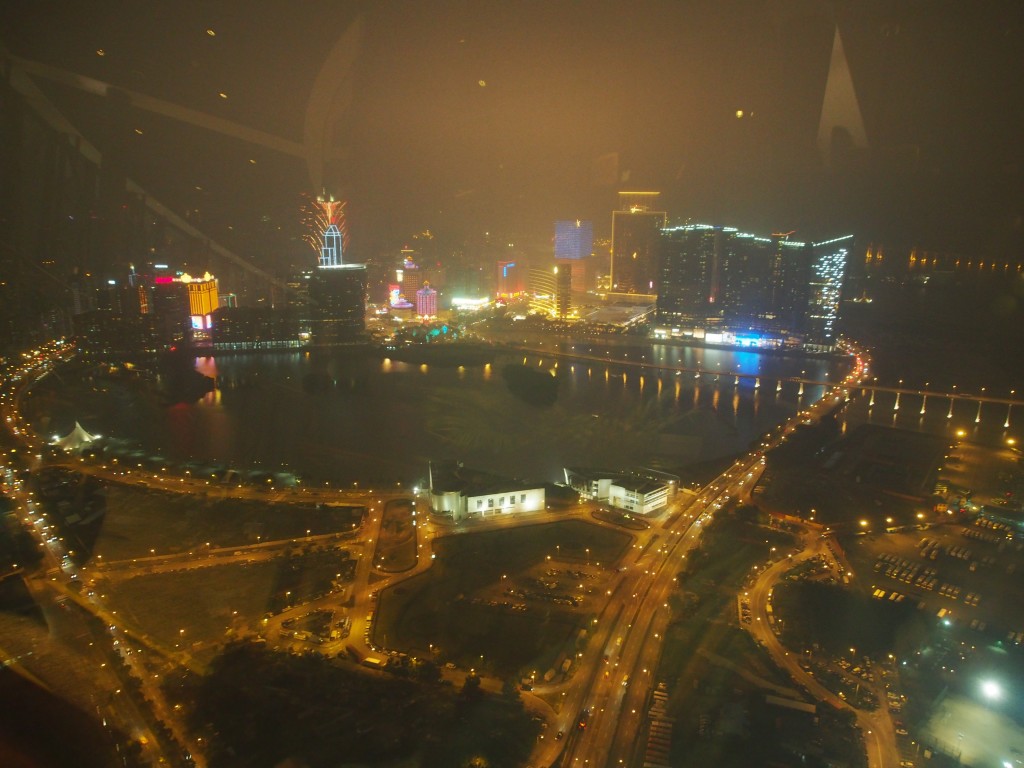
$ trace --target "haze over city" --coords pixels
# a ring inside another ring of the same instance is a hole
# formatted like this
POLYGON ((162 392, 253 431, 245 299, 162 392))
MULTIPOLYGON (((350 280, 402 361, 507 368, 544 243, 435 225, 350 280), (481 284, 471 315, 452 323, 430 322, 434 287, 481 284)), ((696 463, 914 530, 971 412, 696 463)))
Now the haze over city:
POLYGON ((665 768, 804 766, 1012 768, 1024 764, 1024 469, 1024 168, 1023 5, 1009 2, 420 2, 72 2, 0 3, 0 693, 0 763, 21 766, 411 766, 665 768))

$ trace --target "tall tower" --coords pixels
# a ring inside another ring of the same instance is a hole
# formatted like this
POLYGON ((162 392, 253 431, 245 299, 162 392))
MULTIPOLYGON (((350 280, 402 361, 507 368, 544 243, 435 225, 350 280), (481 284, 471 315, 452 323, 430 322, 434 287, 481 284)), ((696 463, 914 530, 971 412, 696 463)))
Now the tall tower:
POLYGON ((612 213, 612 238, 610 272, 610 288, 612 292, 621 293, 653 294, 657 291, 660 235, 667 222, 667 213, 658 209, 660 192, 642 191, 619 192, 619 209, 612 213))
POLYGON ((365 317, 367 274, 366 264, 346 263, 342 260, 348 235, 343 213, 345 203, 331 198, 318 198, 318 224, 323 227, 318 267, 312 272, 308 292, 311 308, 310 320, 313 343, 319 345, 345 344, 360 337, 365 329, 365 317))
POLYGON ((317 205, 321 212, 318 218, 324 229, 321 239, 319 266, 324 267, 334 267, 342 265, 347 236, 347 230, 344 219, 344 201, 335 201, 332 196, 328 198, 319 197, 317 201, 317 205))

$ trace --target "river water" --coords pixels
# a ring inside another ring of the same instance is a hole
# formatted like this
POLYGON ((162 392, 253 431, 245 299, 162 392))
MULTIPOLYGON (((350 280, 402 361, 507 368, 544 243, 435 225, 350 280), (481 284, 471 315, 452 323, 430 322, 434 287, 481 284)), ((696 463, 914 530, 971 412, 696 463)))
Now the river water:
POLYGON ((820 397, 824 387, 784 382, 779 392, 776 379, 838 380, 849 368, 846 361, 639 342, 606 346, 574 343, 560 349, 607 360, 574 360, 545 353, 500 353, 491 363, 460 366, 421 365, 342 353, 279 352, 198 358, 196 369, 217 379, 217 389, 193 404, 164 405, 147 387, 51 378, 41 384, 34 403, 35 414, 50 431, 63 431, 79 419, 85 428, 132 444, 172 461, 220 464, 242 469, 289 470, 311 479, 352 484, 423 483, 430 460, 455 459, 477 468, 533 480, 561 480, 563 466, 654 466, 669 470, 743 451, 761 434, 820 397), (502 371, 508 364, 523 364, 558 377, 558 398, 553 405, 541 408, 522 401, 510 391, 502 371), (657 369, 654 365, 721 371, 721 376, 657 369), (751 376, 737 381, 732 371, 751 376))

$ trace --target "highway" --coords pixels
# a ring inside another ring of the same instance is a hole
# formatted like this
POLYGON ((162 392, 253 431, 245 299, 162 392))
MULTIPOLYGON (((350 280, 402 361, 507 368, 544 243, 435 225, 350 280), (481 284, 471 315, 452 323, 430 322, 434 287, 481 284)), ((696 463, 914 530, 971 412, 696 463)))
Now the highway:
MULTIPOLYGON (((638 764, 643 746, 639 743, 652 691, 657 682, 654 677, 670 617, 668 598, 684 559, 697 544, 703 527, 728 500, 739 498, 755 485, 763 468, 763 454, 778 445, 801 422, 838 403, 840 395, 832 394, 793 416, 788 423, 777 428, 759 449, 744 456, 681 507, 668 510, 658 539, 652 539, 628 571, 599 620, 600 629, 587 652, 587 662, 578 669, 575 687, 567 694, 558 717, 559 729, 576 731, 566 744, 562 766, 611 768, 638 764), (577 717, 584 708, 590 712, 585 730, 577 728, 577 717), (599 671, 606 655, 611 666, 608 676, 599 671)), ((871 768, 897 766, 894 733, 886 715, 874 716, 858 711, 871 768)), ((535 764, 546 765, 558 760, 558 745, 542 745, 534 755, 535 764)), ((802 682, 807 676, 791 658, 785 668, 799 672, 795 679, 802 682)), ((775 577, 790 567, 785 560, 773 565, 775 577)), ((788 655, 771 632, 777 654, 788 655)), ((807 557, 818 551, 813 546, 807 557)), ((814 691, 829 693, 819 686, 814 691)))
MULTIPOLYGON (((564 752, 562 766, 631 766, 642 756, 642 737, 665 633, 670 620, 669 597, 688 554, 698 545, 703 526, 728 502, 742 498, 756 484, 764 465, 764 455, 802 423, 814 418, 815 412, 839 403, 837 389, 774 430, 757 449, 745 455, 694 495, 680 494, 661 518, 661 524, 641 533, 591 633, 590 640, 569 681, 556 685, 538 685, 533 693, 560 696, 556 715, 540 695, 523 695, 527 709, 547 719, 552 726, 536 746, 531 765, 551 765, 564 752), (578 726, 585 711, 585 727, 578 726)), ((341 602, 352 596, 350 637, 314 647, 328 656, 351 644, 364 653, 383 653, 367 630, 366 614, 374 608, 373 593, 431 567, 433 541, 440 536, 589 516, 590 508, 584 505, 569 513, 504 516, 454 527, 425 514, 416 520, 418 560, 412 570, 392 575, 375 568, 374 542, 379 538, 383 506, 390 499, 408 497, 408 493, 309 488, 267 490, 227 485, 122 466, 69 462, 68 467, 116 482, 179 493, 232 496, 290 503, 348 502, 367 505, 368 513, 358 531, 302 538, 302 543, 350 548, 357 561, 355 579, 346 589, 291 608, 263 623, 263 635, 277 640, 283 621, 317 609, 342 610, 341 602)), ((189 554, 158 555, 90 566, 90 575, 111 580, 129 578, 144 568, 146 572, 164 572, 281 557, 294 539, 230 547, 211 547, 189 554)), ((764 619, 771 584, 789 565, 783 560, 766 570, 755 586, 752 604, 759 620, 752 631, 784 668, 823 701, 840 701, 808 676, 782 647, 764 619)), ((890 719, 858 712, 872 768, 894 766, 895 742, 890 719)), ((38 440, 21 422, 12 399, 4 399, 3 413, 16 438, 38 440)), ((64 582, 70 577, 56 565, 56 554, 48 550, 50 573, 60 574, 56 593, 73 594, 64 582)), ((75 592, 75 601, 106 621, 111 617, 96 598, 88 600, 75 592)), ((125 710, 119 716, 136 726, 130 732, 146 734, 141 714, 125 710)), ((150 639, 119 628, 135 642, 171 656, 150 639)), ((455 684, 463 682, 466 670, 444 670, 443 675, 455 684)), ((820 552, 821 541, 808 541, 800 559, 820 552)), ((501 680, 483 679, 484 689, 500 690, 501 680)), ((845 384, 851 388, 863 369, 860 364, 845 384)), ((187 654, 177 650, 177 661, 191 667, 187 654)), ((178 731, 175 717, 159 712, 178 731)), ((157 739, 147 737, 147 744, 155 750, 157 739)), ((163 702, 154 690, 151 699, 163 702)))

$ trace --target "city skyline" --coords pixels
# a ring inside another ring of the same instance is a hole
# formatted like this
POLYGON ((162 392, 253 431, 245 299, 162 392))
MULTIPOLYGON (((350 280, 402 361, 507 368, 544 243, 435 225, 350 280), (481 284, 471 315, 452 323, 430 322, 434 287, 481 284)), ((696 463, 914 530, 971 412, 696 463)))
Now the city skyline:
POLYGON ((315 35, 301 13, 285 17, 255 8, 245 23, 274 26, 275 46, 302 46, 285 68, 242 62, 255 38, 240 38, 235 19, 189 10, 162 30, 192 56, 190 69, 169 62, 163 45, 144 58, 136 53, 153 32, 82 15, 72 42, 42 23, 55 12, 44 4, 10 11, 11 52, 56 69, 28 71, 92 142, 124 148, 122 169, 213 236, 267 267, 273 260, 254 238, 261 216, 287 234, 300 193, 318 195, 325 189, 350 200, 361 260, 428 226, 457 241, 489 228, 540 242, 550 217, 593 219, 601 236, 609 234, 604 214, 623 185, 662 189, 667 209, 700 220, 745 220, 753 229, 795 229, 810 240, 834 230, 854 230, 866 238, 957 250, 967 246, 1003 253, 1016 236, 1011 217, 1020 200, 1013 188, 1019 108, 1001 101, 1018 41, 1019 9, 1008 3, 923 17, 910 6, 838 6, 830 13, 810 2, 791 2, 769 9, 745 5, 733 10, 655 4, 623 26, 623 10, 591 5, 580 12, 528 3, 520 12, 465 7, 447 18, 455 23, 440 29, 437 17, 391 5, 360 16, 342 8, 323 10, 315 35), (76 93, 81 75, 289 141, 295 141, 320 62, 332 46, 349 57, 335 87, 353 89, 350 107, 336 106, 334 151, 351 159, 325 161, 333 171, 312 189, 306 163, 251 141, 216 136, 206 128, 136 108, 118 113, 115 137, 102 127, 103 97, 76 93), (838 24, 869 147, 850 167, 825 168, 817 137, 838 24), (626 55, 622 72, 606 72, 593 56, 606 35, 624 52, 649 39, 645 56, 626 55), (941 100, 924 84, 955 67, 959 83, 941 100), (992 226, 998 238, 983 244, 963 237, 965 226, 992 226), (554 125, 548 111, 554 111, 589 127, 585 134, 554 125), (390 61, 385 36, 403 35, 390 61), (580 32, 571 47, 562 44, 567 27, 580 32), (951 183, 921 184, 936 173, 951 183), (644 116, 642 130, 630 123, 636 113, 644 116), (419 74, 401 66, 415 57, 419 74), (906 67, 923 56, 930 66, 906 67), (953 213, 935 217, 937 206, 953 213), (414 137, 403 126, 417 124, 414 137))
POLYGON ((378 767, 807 768, 1012 768, 1024 752, 1024 355, 1024 108, 1018 74, 1024 55, 1024 4, 901 0, 655 0, 635 2, 302 2, 0 3, 0 701, 0 761, 81 768, 378 767))

